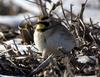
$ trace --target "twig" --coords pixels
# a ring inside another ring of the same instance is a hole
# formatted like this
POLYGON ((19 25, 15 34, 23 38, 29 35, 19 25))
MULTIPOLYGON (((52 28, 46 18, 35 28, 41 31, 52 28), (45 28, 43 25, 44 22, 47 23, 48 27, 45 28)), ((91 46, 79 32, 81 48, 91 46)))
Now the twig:
POLYGON ((36 0, 37 4, 40 4, 40 6, 39 6, 42 12, 43 17, 44 16, 48 16, 48 14, 46 8, 46 4, 43 3, 42 0, 36 0))
MULTIPOLYGON (((71 11, 70 11, 66 9, 63 10, 67 12, 67 13, 71 13, 71 11)), ((74 17, 78 17, 73 13, 72 11, 72 15, 74 17)))
POLYGON ((52 58, 53 54, 52 54, 44 61, 35 69, 30 73, 28 77, 32 77, 31 76, 36 74, 38 72, 44 68, 49 65, 49 64, 52 60, 52 58))
POLYGON ((92 27, 94 27, 92 19, 90 17, 90 23, 92 27))
POLYGON ((70 25, 66 16, 64 11, 63 4, 62 0, 61 1, 61 8, 65 19, 67 23, 66 26, 70 27, 70 25))
POLYGON ((80 18, 83 22, 83 15, 85 8, 86 4, 88 0, 86 0, 85 3, 82 4, 81 11, 79 15, 80 18))
POLYGON ((74 77, 74 75, 72 71, 71 70, 70 62, 70 58, 68 56, 64 58, 65 63, 67 70, 66 68, 66 72, 65 70, 67 76, 65 77, 74 77))
POLYGON ((70 7, 71 13, 71 24, 73 19, 72 10, 73 10, 72 7, 73 5, 71 3, 70 7))
POLYGON ((85 36, 85 24, 84 23, 80 18, 79 21, 82 25, 83 29, 83 40, 85 36))
POLYGON ((8 58, 7 59, 14 67, 18 69, 25 75, 25 73, 20 69, 22 68, 17 67, 17 65, 8 58))
POLYGON ((14 39, 13 41, 15 46, 17 50, 18 51, 19 51, 18 47, 14 39))
POLYGON ((7 49, 7 50, 0 53, 0 57, 1 56, 10 51, 14 49, 12 47, 11 49, 7 49))

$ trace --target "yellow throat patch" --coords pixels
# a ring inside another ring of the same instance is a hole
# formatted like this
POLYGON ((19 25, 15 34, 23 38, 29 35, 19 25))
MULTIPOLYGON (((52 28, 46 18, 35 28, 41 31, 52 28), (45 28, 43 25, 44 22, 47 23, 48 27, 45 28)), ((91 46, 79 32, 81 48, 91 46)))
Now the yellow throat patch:
POLYGON ((41 31, 39 32, 43 32, 46 28, 47 27, 43 24, 37 24, 36 26, 36 30, 41 31))

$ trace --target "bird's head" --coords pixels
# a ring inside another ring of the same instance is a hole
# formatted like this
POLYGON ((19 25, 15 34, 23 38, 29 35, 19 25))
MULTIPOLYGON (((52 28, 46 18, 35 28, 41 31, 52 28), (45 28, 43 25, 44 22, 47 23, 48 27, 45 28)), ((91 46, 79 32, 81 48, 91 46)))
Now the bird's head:
POLYGON ((50 28, 50 24, 49 17, 42 17, 40 18, 39 18, 38 22, 36 24, 36 30, 42 32, 43 32, 49 29, 50 28))

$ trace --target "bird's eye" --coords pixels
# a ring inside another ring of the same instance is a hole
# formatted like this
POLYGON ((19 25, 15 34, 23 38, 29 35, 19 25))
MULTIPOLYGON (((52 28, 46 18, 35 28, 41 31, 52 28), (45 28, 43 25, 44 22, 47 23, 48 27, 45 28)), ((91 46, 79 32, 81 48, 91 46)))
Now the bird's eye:
POLYGON ((49 26, 49 22, 45 22, 43 23, 47 28, 49 26))

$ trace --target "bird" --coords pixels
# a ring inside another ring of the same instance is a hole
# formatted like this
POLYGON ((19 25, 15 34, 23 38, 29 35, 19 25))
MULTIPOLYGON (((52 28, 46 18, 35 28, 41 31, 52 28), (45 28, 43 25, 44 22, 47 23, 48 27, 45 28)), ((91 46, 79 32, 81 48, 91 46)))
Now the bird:
POLYGON ((42 52, 42 58, 44 58, 44 59, 48 57, 50 54, 54 54, 54 57, 63 55, 63 53, 66 54, 70 52, 75 46, 76 44, 75 39, 68 29, 59 21, 60 20, 52 16, 51 17, 47 16, 43 17, 40 17, 37 22, 35 26, 36 26, 34 33, 34 42, 38 50, 42 52), (61 52, 57 49, 61 48, 65 50, 64 52, 61 52))

